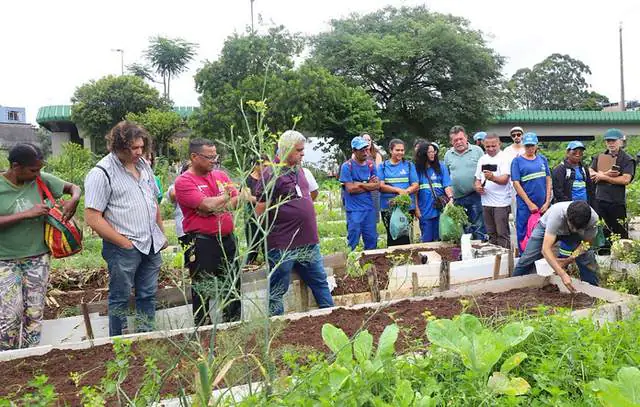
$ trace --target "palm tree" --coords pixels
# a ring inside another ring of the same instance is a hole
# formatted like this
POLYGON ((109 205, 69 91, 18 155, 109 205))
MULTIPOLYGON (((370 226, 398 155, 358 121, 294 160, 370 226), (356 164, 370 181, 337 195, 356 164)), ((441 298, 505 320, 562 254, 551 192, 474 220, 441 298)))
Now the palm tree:
POLYGON ((173 39, 160 36, 150 38, 150 44, 145 53, 145 56, 156 71, 162 78, 164 90, 164 97, 169 100, 171 78, 185 71, 188 63, 194 59, 197 44, 188 42, 180 38, 173 39))

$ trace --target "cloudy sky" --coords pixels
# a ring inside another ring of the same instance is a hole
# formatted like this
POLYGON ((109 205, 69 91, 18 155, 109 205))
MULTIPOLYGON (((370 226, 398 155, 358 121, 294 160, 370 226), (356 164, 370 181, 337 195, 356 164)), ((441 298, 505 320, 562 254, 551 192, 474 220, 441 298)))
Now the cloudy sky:
MULTIPOLYGON (((125 65, 140 60, 150 36, 159 34, 174 37, 180 37, 199 44, 198 55, 188 71, 172 84, 172 97, 177 105, 197 105, 198 96, 194 89, 192 76, 205 60, 216 59, 226 36, 235 31, 242 32, 250 22, 250 0, 209 1, 189 0, 174 1, 124 0, 97 1, 59 0, 26 0, 10 9, 3 7, 0 26, 3 49, 0 65, 0 105, 26 107, 28 121, 34 122, 38 108, 43 105, 68 104, 75 88, 86 81, 107 75, 120 73, 120 55, 111 49, 123 48, 125 65)), ((393 0, 255 0, 254 11, 266 23, 285 24, 290 30, 310 34, 327 30, 329 19, 342 17, 352 12, 368 12, 390 4, 395 6, 425 4, 433 10, 463 16, 471 21, 472 26, 486 33, 492 47, 508 59, 504 72, 508 77, 521 67, 530 67, 552 53, 566 53, 588 64, 593 73, 589 80, 592 88, 614 100, 619 100, 618 25, 622 21, 624 26, 626 93, 627 99, 640 98, 640 25, 640 0, 541 0, 533 1, 511 0, 429 0, 425 1, 393 0)))

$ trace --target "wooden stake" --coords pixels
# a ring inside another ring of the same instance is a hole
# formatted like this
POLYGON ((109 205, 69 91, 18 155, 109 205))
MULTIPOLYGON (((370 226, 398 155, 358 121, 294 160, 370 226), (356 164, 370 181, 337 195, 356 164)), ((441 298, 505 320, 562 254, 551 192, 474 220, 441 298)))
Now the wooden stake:
POLYGON ((412 272, 412 285, 413 295, 414 297, 419 295, 419 283, 418 276, 417 272, 412 272))
POLYGON ((501 260, 501 254, 497 254, 495 257, 493 273, 493 279, 496 280, 500 278, 501 260))
POLYGON ((86 331, 88 340, 89 339, 94 339, 94 336, 88 310, 87 304, 81 301, 80 306, 81 312, 82 312, 86 331))
POLYGON ((380 302, 381 300, 380 291, 378 285, 377 271, 375 265, 372 264, 370 268, 367 271, 368 283, 369 283, 372 300, 375 302, 380 302))
POLYGON ((441 262, 440 271, 440 291, 444 291, 449 290, 450 286, 450 265, 449 261, 443 259, 441 262))
POLYGON ((510 278, 513 274, 514 266, 515 259, 514 261, 514 254, 516 249, 513 249, 513 248, 509 250, 508 265, 508 275, 510 278))

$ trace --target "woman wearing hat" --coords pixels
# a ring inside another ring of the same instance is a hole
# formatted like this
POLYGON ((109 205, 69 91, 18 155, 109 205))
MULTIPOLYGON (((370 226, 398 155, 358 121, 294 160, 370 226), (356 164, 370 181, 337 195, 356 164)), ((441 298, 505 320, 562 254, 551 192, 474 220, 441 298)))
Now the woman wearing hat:
POLYGON ((524 135, 523 139, 523 143, 525 150, 524 154, 517 157, 512 161, 511 168, 511 177, 517 196, 516 227, 518 246, 522 252, 524 248, 522 243, 526 236, 527 232, 527 225, 530 215, 537 213, 544 214, 550 205, 552 184, 549 166, 546 157, 537 153, 537 149, 538 139, 536 134, 529 132, 524 135))

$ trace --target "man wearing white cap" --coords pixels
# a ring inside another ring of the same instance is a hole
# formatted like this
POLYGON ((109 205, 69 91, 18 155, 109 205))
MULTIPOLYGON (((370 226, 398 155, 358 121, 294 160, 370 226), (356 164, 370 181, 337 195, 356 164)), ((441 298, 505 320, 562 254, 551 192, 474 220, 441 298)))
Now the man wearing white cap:
POLYGON ((522 139, 524 132, 521 126, 516 126, 510 129, 510 135, 513 142, 510 146, 506 147, 503 151, 503 154, 508 157, 511 161, 516 157, 524 154, 525 150, 522 143, 522 139))

